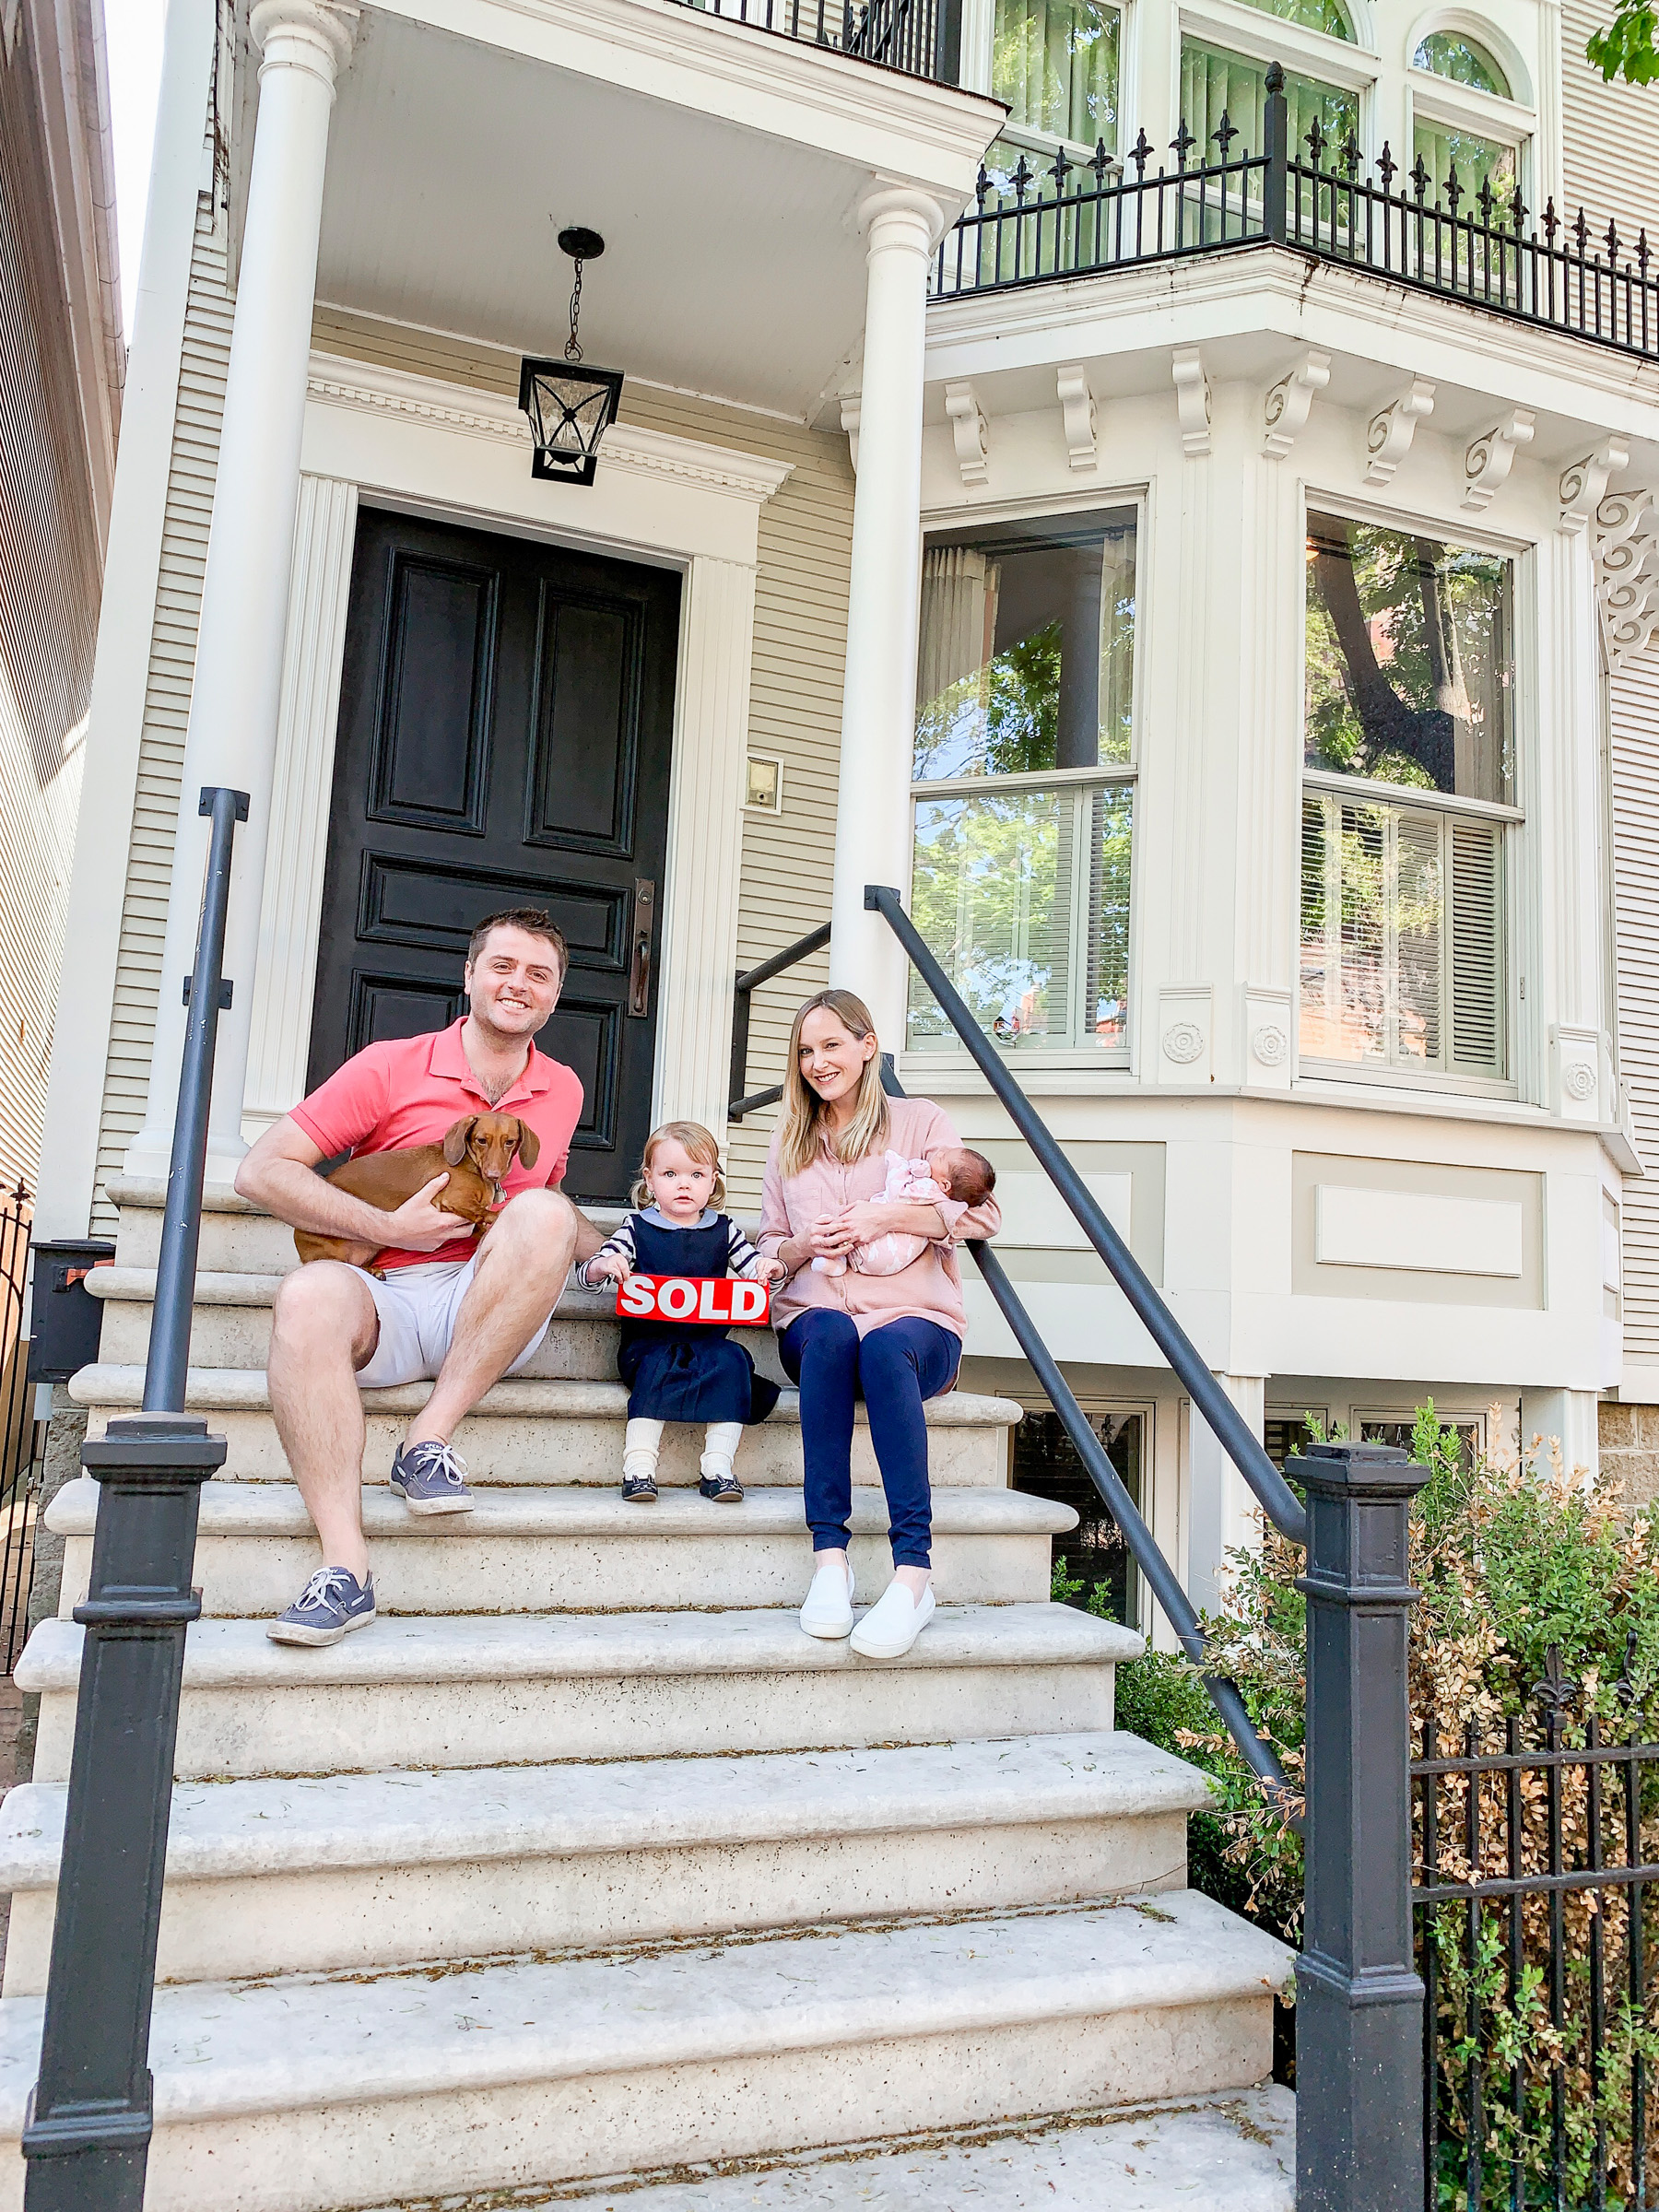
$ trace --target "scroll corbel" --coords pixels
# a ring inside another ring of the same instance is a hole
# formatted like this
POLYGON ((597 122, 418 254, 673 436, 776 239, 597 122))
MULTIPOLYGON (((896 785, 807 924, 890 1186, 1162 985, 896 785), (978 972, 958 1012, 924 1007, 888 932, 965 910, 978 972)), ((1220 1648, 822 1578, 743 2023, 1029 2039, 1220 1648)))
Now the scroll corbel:
POLYGON ((1097 421, 1095 404, 1084 369, 1079 363, 1061 368, 1057 373, 1057 394, 1062 408, 1064 432, 1071 468, 1075 471, 1092 470, 1098 465, 1097 421))
POLYGON ((1415 378, 1408 389, 1393 403, 1371 418, 1367 429, 1367 465, 1364 481, 1380 486, 1390 482, 1412 444, 1418 424, 1433 413, 1435 384, 1426 378, 1415 378))
POLYGON ((971 382, 961 381, 946 384, 944 391, 945 408, 951 424, 956 458, 964 487, 972 488, 988 484, 989 428, 971 382))
POLYGON ((1176 394, 1179 418, 1184 451, 1189 457, 1206 457, 1212 451, 1210 391, 1198 346, 1174 348, 1171 358, 1171 373, 1176 394))
POLYGON ((1288 455, 1296 439, 1308 421, 1314 395, 1328 385, 1330 375, 1330 355, 1312 348, 1295 369, 1267 393, 1264 405, 1264 452, 1269 458, 1281 459, 1288 455))
POLYGON ((1466 485, 1461 504, 1467 512, 1482 512, 1510 476, 1517 452, 1535 435, 1535 416, 1531 409, 1516 407, 1467 448, 1465 455, 1466 485))
POLYGON ((1610 477, 1622 471, 1629 464, 1629 449, 1618 438, 1608 437, 1583 458, 1570 465, 1559 479, 1561 512, 1559 527, 1564 535, 1573 536, 1583 535, 1605 500, 1610 477))

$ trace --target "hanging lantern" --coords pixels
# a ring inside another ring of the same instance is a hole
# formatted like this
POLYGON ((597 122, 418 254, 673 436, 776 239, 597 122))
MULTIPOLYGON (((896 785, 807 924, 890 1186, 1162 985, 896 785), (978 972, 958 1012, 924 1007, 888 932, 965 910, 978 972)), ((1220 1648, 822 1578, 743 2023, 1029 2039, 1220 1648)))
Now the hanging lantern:
POLYGON ((585 366, 578 335, 583 263, 602 255, 606 244, 599 233, 573 226, 559 232, 558 244, 576 264, 570 310, 570 332, 562 359, 524 359, 522 365, 519 406, 529 418, 534 440, 533 477, 590 485, 594 481, 598 448, 604 433, 615 419, 624 379, 623 372, 585 366))

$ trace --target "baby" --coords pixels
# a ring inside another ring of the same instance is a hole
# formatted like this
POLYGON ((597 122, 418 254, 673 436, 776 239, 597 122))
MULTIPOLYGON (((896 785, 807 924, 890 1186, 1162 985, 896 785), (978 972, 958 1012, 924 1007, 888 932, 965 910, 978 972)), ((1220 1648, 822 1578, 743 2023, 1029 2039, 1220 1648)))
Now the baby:
MULTIPOLYGON (((976 1151, 960 1146, 936 1148, 924 1159, 909 1160, 891 1149, 885 1155, 887 1172, 883 1199, 925 1203, 950 1198, 972 1207, 982 1204, 994 1191, 996 1172, 989 1161, 976 1151)), ((844 1259, 814 1258, 813 1271, 838 1277, 850 1268, 867 1275, 885 1276, 900 1273, 927 1250, 931 1240, 916 1234, 890 1232, 853 1247, 844 1259)))

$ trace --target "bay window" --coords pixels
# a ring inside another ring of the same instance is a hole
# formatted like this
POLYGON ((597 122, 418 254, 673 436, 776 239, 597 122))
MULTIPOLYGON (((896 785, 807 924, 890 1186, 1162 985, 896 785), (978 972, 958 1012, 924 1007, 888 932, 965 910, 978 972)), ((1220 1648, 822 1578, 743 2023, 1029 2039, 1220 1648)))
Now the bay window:
POLYGON ((1506 841, 1515 820, 1512 718, 1512 641, 1511 564, 1500 556, 1312 511, 1308 518, 1300 934, 1300 1051, 1304 1060, 1501 1080, 1508 1071, 1504 922, 1506 841))
MULTIPOLYGON (((954 531, 931 542, 924 553, 913 779, 914 847, 911 909, 917 926, 984 1030, 1009 1052, 1067 1051, 1126 1059, 1133 784, 1135 520, 1132 511, 954 531)), ((919 980, 912 978, 907 1040, 912 1050, 957 1050, 959 1041, 919 980)))
MULTIPOLYGON (((1224 114, 1239 136, 1239 149, 1259 154, 1264 149, 1266 63, 1186 37, 1182 43, 1181 114, 1196 142, 1193 162, 1212 162, 1220 157, 1215 135, 1224 114)), ((1316 121, 1326 144, 1338 148, 1359 131, 1359 94, 1286 68, 1284 85, 1288 106, 1288 139, 1291 159, 1309 160, 1308 134, 1316 121)))

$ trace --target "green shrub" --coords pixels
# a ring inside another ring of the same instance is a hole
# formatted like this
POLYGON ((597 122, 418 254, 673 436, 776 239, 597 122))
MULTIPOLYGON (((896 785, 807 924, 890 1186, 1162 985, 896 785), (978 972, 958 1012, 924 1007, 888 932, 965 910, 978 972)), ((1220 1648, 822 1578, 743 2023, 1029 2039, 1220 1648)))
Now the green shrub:
MULTIPOLYGON (((1411 1456, 1432 1470, 1412 1515, 1412 1574, 1423 1595, 1413 1615, 1409 1697, 1416 1750, 1432 1720, 1441 1749, 1463 1749, 1468 1727, 1480 1749, 1500 1748, 1505 1722, 1524 1715, 1529 1741, 1536 1741, 1535 1687, 1552 1677, 1562 1688, 1566 1742, 1581 1745, 1593 1713, 1609 1736, 1659 1736, 1659 1506, 1628 1517, 1613 1484, 1588 1490, 1550 1447, 1522 1462, 1465 1461, 1454 1429, 1441 1426, 1430 1403, 1417 1417, 1411 1456)), ((1548 1902, 1529 1898, 1524 1911, 1524 1973, 1512 1992, 1506 1965, 1507 1915, 1482 1907, 1472 1952, 1467 1907, 1441 1907, 1430 1932, 1440 1971, 1442 2122, 1449 2140, 1442 2203, 1459 2204, 1465 2149, 1458 2136, 1478 2086, 1490 2186, 1507 2196, 1517 2168, 1543 2188, 1550 2161, 1552 2069, 1560 2067, 1567 2086, 1567 2203, 1583 2203, 1593 2187, 1598 2126, 1608 2143, 1615 2193, 1629 2179, 1631 2066, 1637 2053, 1659 2066, 1659 2022, 1611 2006, 1600 2087, 1591 2080, 1586 2004, 1590 1923, 1599 1911, 1608 1992, 1622 1990, 1629 1919, 1623 1899, 1572 1892, 1563 1905, 1570 1970, 1567 2026, 1552 2029, 1547 2000, 1548 1902), (1478 2043, 1461 2031, 1477 1999, 1483 2028, 1478 2043), (1518 2120, 1511 2096, 1517 2065, 1524 2092, 1518 2120)), ((1222 1730, 1196 1671, 1185 1660, 1151 1654, 1117 1671, 1119 1724, 1205 1768, 1220 1787, 1217 1813, 1194 1818, 1192 1881, 1293 1942, 1300 1929, 1301 1844, 1222 1730)), ((1266 1527, 1257 1547, 1230 1554, 1224 1609, 1204 1620, 1211 1665, 1236 1681, 1253 1722, 1277 1748, 1295 1788, 1302 1787, 1305 1619, 1295 1584, 1301 1551, 1266 1527)), ((1441 1782, 1440 1878, 1466 1880, 1467 1777, 1441 1782)), ((1563 1772, 1560 1801, 1569 1864, 1588 1846, 1589 1805, 1583 1769, 1563 1772)), ((1492 1854, 1503 1848, 1504 1779, 1483 1778, 1480 1828, 1492 1854)), ((1644 1855, 1659 1856, 1659 1769, 1651 1769, 1641 1820, 1644 1855)), ((1603 1863, 1621 1861, 1622 1799, 1609 1787, 1604 1806, 1603 1863)), ((1524 1825, 1524 1872, 1545 1865, 1544 1822, 1524 1825)), ((1649 1959, 1646 1987, 1659 1989, 1659 1955, 1649 1959)), ((1508 1874, 1494 1857, 1477 1869, 1484 1877, 1508 1874)))

